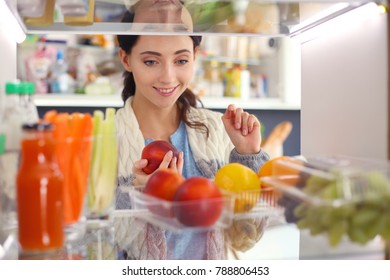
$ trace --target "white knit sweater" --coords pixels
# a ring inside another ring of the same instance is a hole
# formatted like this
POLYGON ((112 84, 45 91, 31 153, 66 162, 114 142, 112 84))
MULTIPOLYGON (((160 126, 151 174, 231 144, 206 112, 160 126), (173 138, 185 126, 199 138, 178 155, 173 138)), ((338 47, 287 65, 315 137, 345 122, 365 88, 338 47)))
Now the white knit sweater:
MULTIPOLYGON (((224 128, 221 118, 221 113, 199 108, 191 108, 189 114, 189 120, 198 121, 207 125, 209 129, 209 139, 205 134, 198 130, 186 127, 190 146, 197 166, 204 177, 213 178, 218 169, 229 162, 240 162, 250 167, 257 172, 262 164, 269 159, 268 155, 261 150, 259 154, 249 155, 241 155, 236 152, 224 128)), ((125 106, 117 111, 116 120, 119 142, 118 182, 117 197, 117 208, 130 208, 129 200, 123 190, 131 188, 134 177, 131 173, 134 162, 140 159, 145 142, 137 120, 131 105, 132 96, 125 101, 125 106)), ((128 257, 135 259, 165 259, 167 250, 164 229, 152 225, 137 217, 117 217, 114 221, 117 245, 121 249, 126 250, 128 257)), ((208 259, 224 259, 226 252, 224 242, 224 233, 222 229, 208 232, 206 253, 208 259)))

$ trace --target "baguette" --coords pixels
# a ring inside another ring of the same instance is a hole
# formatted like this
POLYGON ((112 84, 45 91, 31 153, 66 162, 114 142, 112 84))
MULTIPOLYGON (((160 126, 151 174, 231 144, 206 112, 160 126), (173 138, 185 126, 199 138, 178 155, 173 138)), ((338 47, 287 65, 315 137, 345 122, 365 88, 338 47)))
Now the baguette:
POLYGON ((269 154, 270 158, 272 158, 283 155, 283 144, 284 142, 290 134, 292 130, 293 126, 291 122, 287 121, 284 121, 275 126, 270 133, 267 138, 266 138, 262 141, 261 148, 267 152, 269 154))

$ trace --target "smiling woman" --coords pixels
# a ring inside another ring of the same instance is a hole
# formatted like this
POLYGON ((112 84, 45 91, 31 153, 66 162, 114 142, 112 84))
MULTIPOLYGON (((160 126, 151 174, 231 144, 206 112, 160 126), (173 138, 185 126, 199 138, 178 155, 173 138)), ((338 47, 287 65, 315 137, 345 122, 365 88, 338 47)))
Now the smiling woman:
MULTIPOLYGON (((256 171, 270 158, 261 148, 260 124, 256 117, 230 104, 224 114, 198 107, 200 103, 197 97, 188 87, 193 75, 195 58, 202 38, 198 36, 174 35, 159 36, 147 35, 136 36, 118 35, 119 51, 120 60, 125 69, 122 96, 125 106, 118 110, 116 119, 119 136, 119 154, 117 204, 117 209, 128 209, 132 207, 128 193, 120 190, 132 188, 142 189, 154 173, 146 174, 143 170, 148 163, 141 153, 145 145, 155 140, 168 141, 180 151, 178 156, 166 153, 156 172, 161 169, 169 168, 180 174, 185 178, 198 177, 213 178, 218 169, 230 162, 239 162, 256 171)), ((199 232, 190 231, 179 235, 136 218, 130 222, 122 218, 115 221, 118 246, 125 251, 128 257, 136 259, 225 259, 227 255, 227 241, 223 229, 218 229, 199 232)), ((248 225, 261 235, 266 224, 265 220, 243 220, 236 230, 247 236, 248 225)), ((166 8, 175 1, 146 1, 145 5, 152 2, 166 8)), ((250 248, 259 240, 248 237, 245 241, 248 245, 239 248, 250 248)), ((133 20, 137 17, 138 9, 134 9, 135 13, 133 20)), ((144 8, 153 9, 153 5, 144 8)))
POLYGON ((144 109, 148 108, 153 109, 151 105, 159 107, 171 107, 187 88, 193 74, 194 60, 195 56, 193 43, 190 37, 186 36, 140 36, 129 55, 122 50, 119 51, 122 63, 127 71, 132 73, 134 80, 137 85, 135 99, 137 99, 134 105, 138 104, 144 109), (159 46, 157 52, 155 45, 159 46))

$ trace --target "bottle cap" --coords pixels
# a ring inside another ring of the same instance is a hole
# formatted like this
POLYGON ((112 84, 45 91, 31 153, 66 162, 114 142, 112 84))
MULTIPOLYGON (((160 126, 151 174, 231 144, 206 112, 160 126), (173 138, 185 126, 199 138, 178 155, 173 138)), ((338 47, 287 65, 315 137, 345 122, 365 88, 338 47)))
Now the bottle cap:
POLYGON ((31 82, 22 82, 20 85, 20 93, 22 94, 33 95, 35 92, 35 84, 31 82))
POLYGON ((63 60, 64 59, 64 55, 63 51, 59 50, 58 50, 56 55, 56 59, 59 60, 63 60))
POLYGON ((4 134, 0 134, 0 155, 4 154, 5 150, 6 135, 4 134))
POLYGON ((19 94, 20 90, 20 82, 14 81, 16 82, 7 82, 5 86, 5 93, 8 94, 19 94))

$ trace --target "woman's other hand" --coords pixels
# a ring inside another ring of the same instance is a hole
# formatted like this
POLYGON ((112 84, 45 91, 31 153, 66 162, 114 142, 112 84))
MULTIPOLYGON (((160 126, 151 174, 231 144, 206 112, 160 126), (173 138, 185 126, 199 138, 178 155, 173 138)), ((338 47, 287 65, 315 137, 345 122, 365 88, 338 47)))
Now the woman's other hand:
MULTIPOLYGON (((165 155, 158 169, 163 169, 167 168, 174 169, 180 174, 182 174, 183 167, 184 161, 183 156, 183 152, 179 152, 179 157, 173 157, 173 155, 172 151, 168 151, 165 155)), ((145 185, 149 178, 155 171, 154 172, 150 174, 146 174, 142 169, 147 166, 148 161, 145 159, 140 159, 134 163, 132 172, 135 177, 133 184, 136 187, 140 187, 144 185, 145 185)))
POLYGON ((260 123, 256 116, 245 111, 241 108, 237 108, 232 104, 230 104, 223 115, 222 118, 225 128, 230 138, 238 153, 243 154, 255 154, 259 152, 262 139, 261 140, 260 123))

